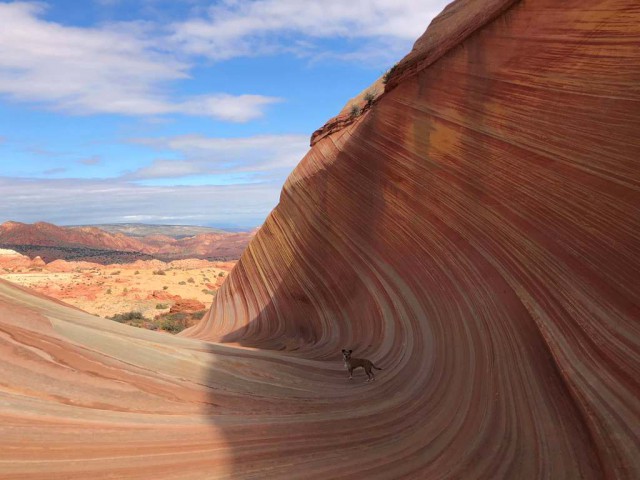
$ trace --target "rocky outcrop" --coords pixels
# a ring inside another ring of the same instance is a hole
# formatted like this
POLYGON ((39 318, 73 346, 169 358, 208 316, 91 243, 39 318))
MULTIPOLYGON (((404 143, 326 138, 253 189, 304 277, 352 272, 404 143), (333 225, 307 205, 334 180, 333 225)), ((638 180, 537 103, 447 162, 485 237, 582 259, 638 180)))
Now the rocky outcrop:
POLYGON ((412 51, 413 61, 401 61, 387 84, 392 86, 356 121, 321 138, 288 179, 279 202, 217 294, 212 309, 197 326, 178 338, 103 321, 0 282, 0 399, 0 465, 8 478, 150 478, 595 479, 634 479, 640 477, 639 403, 640 171, 640 87, 640 9, 635 0, 546 0, 511 2, 457 0, 433 25, 412 51), (344 347, 384 368, 370 384, 361 374, 349 383, 339 353, 344 347))
POLYGON ((205 309, 205 305, 201 302, 195 299, 187 299, 179 298, 173 304, 170 308, 169 313, 189 313, 200 312, 205 309))
MULTIPOLYGON (((321 138, 287 180, 280 201, 218 293, 210 314, 188 334, 197 338, 295 352, 296 356, 338 362, 340 349, 347 347, 385 367, 383 388, 354 390, 350 400, 359 406, 345 419, 306 429, 306 441, 318 447, 329 430, 359 446, 357 467, 341 463, 340 475, 367 467, 382 478, 633 478, 640 475, 639 405, 640 223, 640 83, 640 9, 635 1, 539 1, 531 2, 495 1, 458 1, 447 8, 390 76, 385 94, 356 121, 321 138)), ((259 447, 266 457, 282 452, 280 443, 262 441, 259 447)))
POLYGON ((40 268, 45 265, 44 261, 39 257, 32 259, 13 250, 9 249, 0 249, 0 268, 6 272, 10 272, 33 268, 40 268))

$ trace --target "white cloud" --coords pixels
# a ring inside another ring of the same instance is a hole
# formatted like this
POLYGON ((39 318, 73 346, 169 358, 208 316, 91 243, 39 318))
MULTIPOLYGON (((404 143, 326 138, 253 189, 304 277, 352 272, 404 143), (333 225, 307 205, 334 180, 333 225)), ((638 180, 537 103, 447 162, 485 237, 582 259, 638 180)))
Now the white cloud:
POLYGON ((59 224, 78 224, 124 222, 135 218, 141 221, 163 223, 237 225, 250 227, 260 225, 278 200, 280 185, 274 183, 222 186, 188 186, 172 187, 142 186, 122 181, 73 179, 31 179, 0 177, 0 189, 3 193, 3 200, 0 204, 0 221, 11 219, 26 222, 44 220, 59 224))
POLYGON ((243 122, 259 118, 263 113, 263 108, 268 105, 281 101, 279 98, 256 95, 243 95, 235 96, 224 94, 208 95, 195 97, 178 105, 180 113, 192 115, 206 115, 224 119, 236 122, 243 122))
MULTIPOLYGON (((195 18, 174 24, 173 40, 189 53, 203 55, 216 60, 222 60, 239 56, 249 56, 286 51, 308 54, 314 49, 310 44, 291 42, 292 35, 310 38, 327 38, 368 39, 373 41, 384 57, 386 48, 398 49, 399 45, 408 46, 424 32, 428 24, 451 0, 427 0, 423 1, 407 0, 324 0, 320 2, 303 2, 299 0, 224 0, 209 8, 207 18, 195 18)), ((371 50, 370 46, 364 45, 365 52, 371 50)))
POLYGON ((162 150, 170 150, 180 156, 180 160, 158 159, 148 166, 126 174, 126 179, 174 178, 195 175, 204 175, 249 173, 255 176, 266 177, 277 176, 282 181, 291 170, 301 159, 309 148, 308 135, 267 135, 239 138, 217 138, 198 135, 189 135, 161 138, 153 138, 133 139, 132 142, 145 145, 162 150))
POLYGON ((74 114, 95 114, 154 115, 177 114, 208 116, 227 121, 242 122, 262 116, 265 107, 280 99, 259 95, 238 95, 216 94, 178 99, 171 98, 169 86, 172 82, 189 78, 190 65, 161 49, 165 42, 154 34, 152 25, 142 22, 110 25, 92 28, 69 27, 43 20, 44 7, 40 4, 18 3, 0 3, 0 16, 2 23, 0 30, 0 94, 14 100, 39 104, 45 107, 74 114))

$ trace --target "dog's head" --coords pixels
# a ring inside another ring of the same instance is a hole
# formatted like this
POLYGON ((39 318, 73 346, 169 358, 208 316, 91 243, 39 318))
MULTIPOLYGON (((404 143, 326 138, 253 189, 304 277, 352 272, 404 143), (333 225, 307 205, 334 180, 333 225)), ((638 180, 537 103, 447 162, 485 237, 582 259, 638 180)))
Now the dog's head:
POLYGON ((343 357, 345 361, 349 360, 351 358, 352 350, 347 350, 343 349, 342 351, 343 357))

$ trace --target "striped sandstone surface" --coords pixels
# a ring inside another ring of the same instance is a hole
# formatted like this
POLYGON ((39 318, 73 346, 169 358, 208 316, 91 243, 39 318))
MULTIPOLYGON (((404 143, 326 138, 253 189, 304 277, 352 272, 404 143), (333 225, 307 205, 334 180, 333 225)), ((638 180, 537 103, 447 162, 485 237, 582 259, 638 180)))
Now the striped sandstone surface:
POLYGON ((160 479, 262 478, 503 479, 640 478, 640 4, 634 0, 458 0, 445 10, 395 70, 383 92, 361 117, 328 127, 288 179, 279 202, 218 293, 212 309, 199 325, 176 337, 107 322, 0 281, 0 478, 23 479, 160 479), (385 368, 371 384, 361 374, 349 383, 338 352, 345 347, 385 368))

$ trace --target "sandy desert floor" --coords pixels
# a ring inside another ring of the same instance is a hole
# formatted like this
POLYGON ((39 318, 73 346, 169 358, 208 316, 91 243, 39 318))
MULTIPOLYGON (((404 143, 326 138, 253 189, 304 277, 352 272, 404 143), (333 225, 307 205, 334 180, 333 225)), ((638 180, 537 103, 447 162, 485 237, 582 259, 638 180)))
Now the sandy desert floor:
POLYGON ((0 274, 0 278, 30 288, 74 306, 97 316, 106 317, 131 311, 140 311, 145 317, 152 318, 159 314, 167 312, 178 299, 197 300, 209 309, 215 293, 233 267, 236 262, 210 262, 202 260, 182 260, 165 264, 161 262, 138 262, 127 265, 110 265, 104 266, 92 264, 74 267, 71 262, 61 268, 51 264, 41 270, 35 269, 0 274), (55 271, 68 269, 72 271, 55 271))

